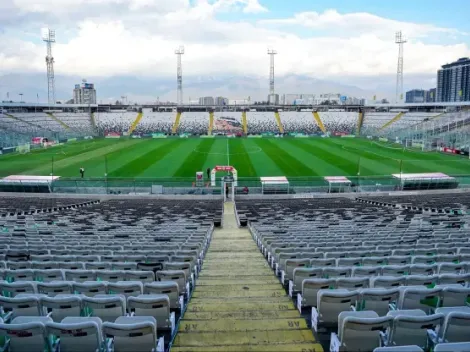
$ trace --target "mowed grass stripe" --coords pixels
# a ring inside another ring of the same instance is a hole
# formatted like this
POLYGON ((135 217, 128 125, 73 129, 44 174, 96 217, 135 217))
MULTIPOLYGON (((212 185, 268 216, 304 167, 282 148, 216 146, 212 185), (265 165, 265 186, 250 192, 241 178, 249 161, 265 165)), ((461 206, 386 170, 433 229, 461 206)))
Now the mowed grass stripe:
POLYGON ((22 174, 37 175, 49 175, 52 170, 52 165, 53 161, 57 166, 59 161, 105 147, 110 145, 110 140, 106 140, 102 140, 94 141, 93 142, 87 141, 74 142, 47 149, 42 149, 32 150, 31 153, 25 154, 18 154, 16 153, 4 155, 0 157, 0 175, 22 174))
POLYGON ((296 140, 289 140, 288 143, 292 143, 297 147, 303 150, 308 153, 314 157, 322 160, 330 165, 333 165, 337 168, 344 171, 340 174, 353 175, 357 173, 357 168, 358 164, 354 157, 349 159, 343 157, 338 153, 334 152, 334 151, 323 143, 308 143, 307 141, 298 139, 296 140))
POLYGON ((185 159, 180 161, 181 165, 172 176, 177 177, 185 177, 194 176, 196 171, 204 171, 203 168, 206 161, 207 157, 211 151, 212 147, 215 143, 215 139, 201 139, 201 141, 198 145, 185 159))
POLYGON ((380 143, 366 141, 358 139, 354 141, 354 146, 350 146, 350 141, 344 141, 348 148, 354 149, 355 153, 361 153, 361 150, 365 150, 369 159, 371 155, 384 159, 389 158, 389 164, 394 166, 394 171, 389 173, 399 173, 401 171, 406 173, 425 172, 437 172, 458 173, 462 172, 466 173, 470 172, 469 168, 470 164, 465 165, 461 160, 457 160, 451 155, 439 154, 399 149, 394 149, 380 145, 380 143))
POLYGON ((162 159, 166 155, 172 151, 175 147, 181 143, 181 140, 175 139, 156 144, 154 148, 151 149, 140 157, 134 159, 128 163, 123 164, 121 167, 115 170, 111 174, 111 176, 116 177, 133 177, 137 174, 141 173, 147 169, 150 166, 162 159))
POLYGON ((374 150, 370 150, 364 146, 363 148, 352 147, 348 145, 343 145, 343 140, 337 141, 330 140, 326 141, 331 147, 343 153, 348 153, 351 155, 355 155, 358 163, 354 175, 357 175, 357 169, 360 168, 360 175, 365 176, 388 175, 399 173, 400 165, 399 159, 384 155, 380 155, 374 150))
POLYGON ((308 167, 290 154, 286 152, 277 145, 274 141, 266 139, 255 140, 255 142, 258 146, 264 150, 268 157, 272 159, 282 171, 285 175, 294 176, 308 176, 314 174, 313 170, 308 167))
MULTIPOLYGON (((66 176, 73 176, 77 175, 79 169, 84 162, 88 162, 92 159, 98 159, 104 164, 104 156, 112 152, 128 148, 136 144, 142 143, 142 140, 125 140, 123 142, 109 145, 95 149, 90 150, 85 153, 79 154, 72 157, 66 158, 54 163, 55 174, 60 175, 56 172, 62 172, 66 176)), ((48 173, 50 172, 50 165, 46 165, 33 170, 29 170, 29 173, 37 172, 48 173)), ((101 177, 104 175, 94 175, 90 172, 85 172, 87 177, 97 176, 101 177)))
MULTIPOLYGON (((148 168, 141 174, 139 174, 139 177, 159 177, 167 179, 171 179, 176 180, 173 176, 175 172, 181 165, 181 161, 186 159, 191 152, 201 143, 201 139, 191 138, 182 143, 178 146, 174 148, 172 152, 168 154, 162 159, 148 168)), ((191 182, 194 180, 191 178, 191 182)))
MULTIPOLYGON (((243 177, 256 177, 257 175, 256 171, 248 155, 247 150, 245 146, 245 140, 241 139, 229 139, 228 142, 229 142, 230 164, 238 170, 243 170, 243 177)), ((247 149, 252 152, 253 150, 247 149)))

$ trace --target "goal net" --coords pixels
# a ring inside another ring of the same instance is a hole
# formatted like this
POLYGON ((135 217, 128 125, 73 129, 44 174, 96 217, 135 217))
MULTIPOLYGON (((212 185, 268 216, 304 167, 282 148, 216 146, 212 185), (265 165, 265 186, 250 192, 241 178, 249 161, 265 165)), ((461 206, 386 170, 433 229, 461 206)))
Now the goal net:
POLYGON ((16 149, 17 152, 21 154, 25 154, 30 152, 30 144, 28 143, 26 144, 18 145, 16 149))

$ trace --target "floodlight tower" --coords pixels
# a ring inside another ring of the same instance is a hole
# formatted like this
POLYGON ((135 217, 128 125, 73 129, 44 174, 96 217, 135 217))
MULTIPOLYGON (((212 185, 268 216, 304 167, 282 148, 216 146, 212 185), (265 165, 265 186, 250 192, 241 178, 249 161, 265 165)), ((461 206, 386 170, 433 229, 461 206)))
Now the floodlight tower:
POLYGON ((47 68, 48 90, 48 101, 49 105, 55 104, 55 90, 54 67, 54 59, 52 55, 52 44, 55 43, 55 31, 48 28, 42 28, 42 39, 47 45, 47 51, 46 62, 47 68))
POLYGON ((404 44, 407 42, 402 35, 401 31, 397 32, 396 33, 395 43, 399 45, 399 50, 397 70, 396 91, 396 103, 400 103, 403 98, 403 62, 404 48, 404 44))
POLYGON ((180 46, 179 48, 175 50, 175 54, 177 55, 177 104, 182 106, 183 102, 183 98, 182 77, 182 54, 183 56, 185 52, 184 50, 184 46, 180 46))
POLYGON ((274 86, 274 57, 277 53, 277 51, 271 48, 268 48, 267 52, 270 57, 270 80, 269 84, 270 92, 270 96, 274 95, 275 91, 274 86))

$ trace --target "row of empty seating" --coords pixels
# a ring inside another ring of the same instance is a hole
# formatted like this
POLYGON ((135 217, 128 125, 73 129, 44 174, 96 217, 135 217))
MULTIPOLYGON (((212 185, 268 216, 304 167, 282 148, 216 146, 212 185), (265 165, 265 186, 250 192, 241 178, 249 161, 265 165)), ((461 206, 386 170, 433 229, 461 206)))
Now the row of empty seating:
POLYGON ((469 243, 468 215, 440 214, 428 214, 416 209, 386 207, 345 198, 327 199, 244 201, 237 203, 237 212, 248 219, 251 232, 259 248, 300 311, 311 324, 324 348, 333 351, 369 351, 395 347, 405 350, 403 346, 415 345, 418 350, 441 349, 448 343, 470 343, 470 290, 469 243))
MULTIPOLYGON (((41 350, 45 347, 36 341, 44 341, 56 350, 131 350, 135 351, 168 350, 176 332, 176 328, 194 289, 212 234, 215 218, 221 216, 222 206, 220 201, 132 199, 91 202, 83 207, 55 206, 50 213, 31 211, 0 220, 0 314, 0 335, 6 336, 6 350, 41 350), (20 331, 25 331, 32 339, 24 340, 20 331), (31 348, 33 340, 37 343, 31 348)), ((43 199, 31 197, 27 209, 34 209, 42 203, 43 199)))

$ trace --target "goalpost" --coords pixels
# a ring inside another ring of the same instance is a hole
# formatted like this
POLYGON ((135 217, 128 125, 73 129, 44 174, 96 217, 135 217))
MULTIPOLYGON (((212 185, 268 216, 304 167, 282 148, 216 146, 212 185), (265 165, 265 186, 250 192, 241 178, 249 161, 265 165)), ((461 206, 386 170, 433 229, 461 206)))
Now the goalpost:
POLYGON ((18 145, 16 149, 17 152, 21 154, 25 154, 30 152, 31 148, 29 147, 31 147, 29 143, 26 144, 18 145))

